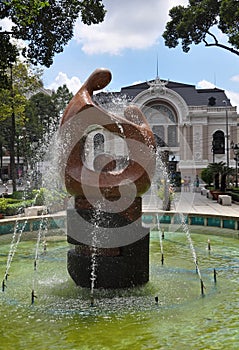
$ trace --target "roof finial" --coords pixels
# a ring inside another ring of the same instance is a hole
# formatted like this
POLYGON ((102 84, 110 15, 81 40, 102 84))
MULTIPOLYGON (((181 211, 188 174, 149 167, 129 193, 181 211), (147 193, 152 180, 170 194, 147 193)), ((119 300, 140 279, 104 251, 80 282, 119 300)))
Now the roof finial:
POLYGON ((156 72, 157 74, 155 80, 151 82, 147 82, 147 83, 150 87, 150 91, 152 92, 165 93, 166 91, 166 86, 168 83, 168 81, 161 81, 160 77, 159 79, 158 68, 158 53, 157 55, 156 68, 156 72))
POLYGON ((156 78, 159 78, 158 71, 158 53, 157 56, 157 73, 156 71, 157 75, 156 73, 156 78))

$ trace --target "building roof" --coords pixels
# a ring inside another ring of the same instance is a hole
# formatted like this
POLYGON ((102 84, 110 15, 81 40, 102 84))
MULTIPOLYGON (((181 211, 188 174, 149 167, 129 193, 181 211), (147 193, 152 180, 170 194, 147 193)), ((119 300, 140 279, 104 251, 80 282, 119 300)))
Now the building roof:
MULTIPOLYGON (((175 82, 173 81, 168 81, 165 88, 171 89, 180 95, 184 99, 188 106, 196 106, 209 105, 209 98, 214 98, 215 102, 214 106, 224 106, 225 108, 225 103, 222 102, 226 100, 228 105, 231 106, 230 100, 227 97, 224 90, 216 88, 202 89, 198 89, 193 85, 175 82)), ((148 83, 149 82, 146 82, 138 84, 121 88, 121 93, 128 95, 130 98, 134 98, 137 95, 144 90, 148 89, 149 87, 148 83)), ((149 83, 153 83, 155 80, 150 80, 149 83)), ((164 79, 162 82, 166 82, 164 79)))
MULTIPOLYGON (((163 83, 167 83, 165 88, 171 89, 180 95, 185 101, 188 106, 204 106, 221 107, 225 107, 225 101, 227 101, 227 105, 231 106, 230 101, 226 95, 224 90, 216 88, 202 89, 198 89, 193 85, 187 84, 171 81, 159 80, 163 83)), ((150 81, 124 87, 121 88, 120 92, 116 92, 110 93, 114 96, 128 96, 129 100, 133 100, 137 95, 145 90, 149 89, 149 83, 154 83, 154 79, 150 81)), ((104 95, 106 97, 109 93, 103 93, 97 94, 101 99, 104 95)))

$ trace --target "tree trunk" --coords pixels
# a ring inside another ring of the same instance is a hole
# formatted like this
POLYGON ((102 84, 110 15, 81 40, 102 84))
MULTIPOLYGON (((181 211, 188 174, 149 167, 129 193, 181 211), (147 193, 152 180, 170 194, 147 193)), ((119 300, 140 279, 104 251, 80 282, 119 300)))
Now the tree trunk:
POLYGON ((15 155, 15 115, 13 110, 12 114, 12 118, 11 133, 10 151, 10 174, 12 182, 13 190, 14 193, 16 190, 16 172, 15 155))
POLYGON ((11 82, 11 93, 12 103, 11 108, 12 106, 11 125, 11 131, 10 150, 10 174, 12 182, 13 190, 14 193, 16 190, 16 174, 15 155, 15 142, 16 130, 15 119, 14 104, 13 99, 14 101, 13 81, 12 74, 12 65, 10 66, 11 82))
POLYGON ((227 175, 226 174, 222 174, 221 177, 221 186, 220 190, 223 192, 227 191, 226 190, 226 183, 227 175))
POLYGON ((217 191, 220 187, 219 182, 219 173, 217 173, 216 175, 215 173, 214 182, 214 186, 217 191))

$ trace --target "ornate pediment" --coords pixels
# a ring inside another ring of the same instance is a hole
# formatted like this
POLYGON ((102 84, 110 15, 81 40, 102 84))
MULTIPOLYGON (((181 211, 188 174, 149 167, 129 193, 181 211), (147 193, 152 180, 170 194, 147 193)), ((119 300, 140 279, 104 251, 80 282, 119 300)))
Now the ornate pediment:
POLYGON ((157 76, 155 80, 152 82, 147 82, 148 86, 149 84, 149 89, 150 93, 165 94, 167 90, 166 86, 168 83, 168 81, 161 81, 161 79, 157 76))

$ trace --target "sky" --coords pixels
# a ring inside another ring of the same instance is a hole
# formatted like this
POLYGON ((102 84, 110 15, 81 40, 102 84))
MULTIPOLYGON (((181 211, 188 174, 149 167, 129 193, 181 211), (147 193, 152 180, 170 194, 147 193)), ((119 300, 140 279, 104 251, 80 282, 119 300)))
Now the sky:
MULTIPOLYGON (((51 68, 44 68, 43 81, 45 88, 55 89, 64 84, 75 94, 81 85, 94 70, 102 67, 110 69, 112 73, 112 80, 105 90, 110 91, 119 91, 123 87, 155 78, 157 74, 157 64, 159 78, 194 85, 198 88, 205 88, 216 87, 225 90, 233 106, 239 106, 239 56, 219 48, 207 48, 202 44, 191 46, 189 53, 184 53, 180 45, 173 50, 165 46, 162 34, 169 19, 169 9, 177 5, 188 5, 188 0, 103 0, 107 13, 103 23, 89 26, 83 24, 78 19, 75 28, 73 38, 64 49, 63 53, 55 55, 51 68)), ((220 37, 225 42, 226 38, 220 37)))

